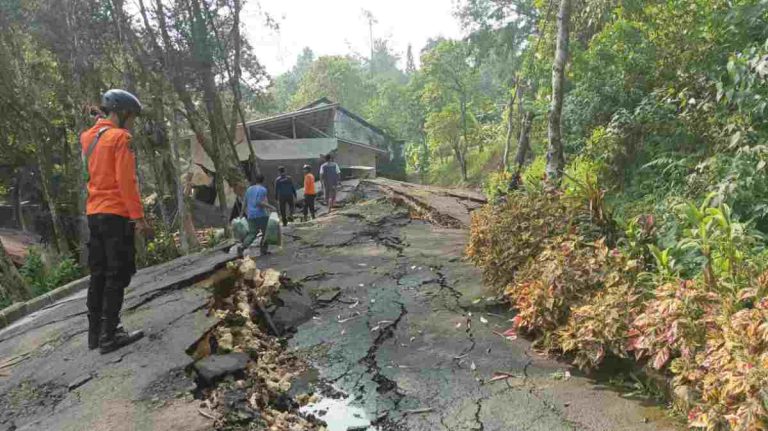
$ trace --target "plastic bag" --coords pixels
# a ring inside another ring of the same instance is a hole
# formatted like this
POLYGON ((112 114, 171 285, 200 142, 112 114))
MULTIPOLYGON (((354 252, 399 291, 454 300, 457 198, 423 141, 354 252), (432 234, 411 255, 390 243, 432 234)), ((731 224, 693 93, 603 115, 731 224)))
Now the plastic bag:
POLYGON ((266 231, 265 240, 265 244, 270 245, 282 246, 282 237, 281 226, 279 218, 276 212, 274 212, 270 215, 266 231))
POLYGON ((245 238, 249 231, 249 227, 247 219, 244 217, 239 217, 231 220, 231 226, 234 238, 241 243, 245 238))

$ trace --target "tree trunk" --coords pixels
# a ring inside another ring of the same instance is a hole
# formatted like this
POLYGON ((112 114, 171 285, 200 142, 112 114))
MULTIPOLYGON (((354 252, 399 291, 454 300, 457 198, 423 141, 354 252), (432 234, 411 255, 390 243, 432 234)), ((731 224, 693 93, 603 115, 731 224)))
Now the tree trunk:
POLYGON ((549 144, 546 169, 547 177, 551 182, 556 184, 559 180, 565 165, 561 125, 564 91, 565 71, 568 55, 570 11, 570 0, 561 0, 557 21, 558 25, 555 57, 552 70, 552 95, 548 130, 549 144))
POLYGON ((456 140, 458 141, 453 145, 453 149, 457 160, 460 166, 461 175, 463 180, 466 181, 468 180, 466 160, 466 155, 464 150, 461 145, 460 140, 456 140))
MULTIPOLYGON (((206 52, 207 42, 194 40, 193 57, 197 59, 196 66, 203 80, 204 98, 207 116, 201 113, 188 90, 182 72, 182 59, 175 58, 174 47, 165 17, 166 12, 162 0, 155 0, 155 7, 161 39, 166 48, 161 48, 158 44, 154 43, 155 55, 164 67, 164 71, 172 85, 184 108, 186 118, 193 132, 206 153, 211 159, 217 172, 234 190, 242 186, 244 179, 237 155, 233 154, 235 145, 226 139, 226 125, 212 70, 212 60, 210 52, 206 52), (210 134, 205 134, 206 128, 210 134)), ((207 37, 207 29, 200 26, 205 24, 199 2, 194 0, 190 14, 193 18, 193 22, 195 37, 207 37)), ((154 33, 148 19, 143 0, 139 0, 139 7, 146 29, 154 40, 154 33)))
POLYGON ((32 292, 23 279, 14 265, 0 240, 0 294, 15 301, 23 301, 32 297, 32 292))
MULTIPOLYGON (((462 146, 461 139, 456 140, 458 141, 454 146, 456 156, 461 168, 463 181, 467 181, 466 151, 469 147, 467 120, 467 111, 466 102, 462 96, 460 103, 460 113, 461 117, 463 140, 464 142, 462 146)), ((482 153, 482 145, 480 150, 482 153)))
MULTIPOLYGON (((509 171, 509 160, 511 149, 512 138, 514 133, 514 124, 513 115, 515 103, 522 91, 522 86, 518 80, 515 91, 510 95, 510 99, 507 110, 507 133, 506 137, 502 163, 502 168, 504 172, 509 171)), ((521 112, 517 113, 521 115, 521 112)))
POLYGON ((190 254, 190 252, 199 248, 194 226, 191 216, 189 213, 184 195, 181 177, 180 158, 178 146, 178 142, 179 136, 177 122, 175 116, 173 116, 171 129, 172 135, 170 141, 171 151, 173 160, 174 176, 177 180, 176 195, 177 216, 179 223, 179 230, 181 250, 184 255, 190 254))
POLYGON ((86 213, 87 193, 87 183, 83 180, 82 169, 83 157, 79 137, 87 125, 83 113, 77 108, 81 105, 76 97, 85 93, 82 78, 82 62, 77 55, 81 52, 78 32, 79 24, 77 20, 79 11, 76 5, 72 4, 66 7, 65 21, 67 28, 67 33, 72 35, 70 55, 70 62, 72 69, 72 75, 74 83, 74 91, 69 94, 68 98, 72 106, 73 116, 75 120, 74 127, 76 138, 72 144, 76 155, 80 155, 77 159, 82 163, 74 163, 79 192, 77 201, 78 209, 78 229, 79 264, 83 267, 88 268, 88 249, 87 245, 90 235, 86 213))
POLYGON ((14 214, 16 219, 18 228, 23 231, 27 231, 26 223, 24 219, 22 205, 21 206, 22 194, 22 177, 23 173, 19 170, 16 170, 16 173, 12 181, 13 192, 11 193, 12 197, 12 201, 14 210, 14 214))
POLYGON ((51 166, 51 157, 48 151, 46 151, 47 139, 40 137, 32 137, 36 142, 36 146, 35 153, 40 173, 40 183, 45 201, 48 206, 49 213, 52 225, 52 233, 53 237, 51 241, 55 248, 56 252, 60 255, 69 254, 68 246, 59 214, 56 201, 53 197, 51 179, 53 174, 53 170, 51 166))
POLYGON ((527 154, 530 149, 530 131, 532 126, 532 122, 534 118, 534 113, 531 111, 526 111, 523 116, 522 124, 521 125, 517 151, 515 159, 516 169, 516 173, 520 173, 525 162, 527 154))
POLYGON ((258 165, 258 160, 255 154, 250 137, 249 131, 247 128, 246 121, 242 106, 242 93, 240 88, 242 71, 241 64, 241 38, 239 26, 240 24, 240 15, 241 7, 240 0, 234 0, 234 20, 233 27, 234 49, 234 69, 233 92, 235 103, 237 107, 237 111, 242 125, 244 134, 250 155, 249 164, 249 171, 250 179, 254 179, 254 174, 260 173, 260 168, 258 165))

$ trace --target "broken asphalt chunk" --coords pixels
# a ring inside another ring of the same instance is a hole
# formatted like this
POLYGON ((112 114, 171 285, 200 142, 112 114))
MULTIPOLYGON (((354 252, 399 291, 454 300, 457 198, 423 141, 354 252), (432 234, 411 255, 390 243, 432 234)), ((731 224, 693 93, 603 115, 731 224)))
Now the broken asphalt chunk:
POLYGON ((338 288, 334 288, 332 289, 328 289, 317 295, 317 301, 321 303, 329 303, 335 301, 340 295, 342 291, 338 288))
POLYGON ((212 386, 225 377, 231 375, 235 376, 242 375, 250 359, 247 354, 238 352, 224 355, 212 355, 198 361, 193 364, 193 368, 196 372, 199 378, 198 383, 203 386, 212 386))

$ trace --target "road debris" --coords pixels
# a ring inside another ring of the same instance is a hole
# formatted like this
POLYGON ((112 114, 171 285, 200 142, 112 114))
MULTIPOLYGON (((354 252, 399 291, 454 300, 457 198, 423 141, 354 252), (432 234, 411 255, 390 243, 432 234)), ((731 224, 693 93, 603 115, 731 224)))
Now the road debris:
POLYGON ((361 313, 357 312, 354 312, 352 316, 346 318, 342 318, 341 314, 337 316, 337 323, 345 323, 345 322, 353 320, 361 316, 361 313))
POLYGON ((84 385, 91 380, 92 380, 93 376, 92 374, 86 374, 77 378, 71 382, 68 386, 68 391, 72 391, 84 385))
POLYGON ((256 312, 257 304, 264 308, 268 307, 281 286, 283 277, 277 270, 259 270, 251 257, 228 264, 227 269, 235 279, 216 287, 217 294, 213 298, 210 312, 218 317, 219 323, 200 338, 187 352, 197 360, 194 368, 198 374, 198 391, 213 413, 197 410, 202 415, 213 420, 215 429, 246 430, 255 425, 271 430, 302 431, 323 430, 324 426, 320 421, 304 418, 298 413, 298 404, 286 394, 291 387, 291 380, 305 368, 304 364, 292 354, 288 353, 278 340, 265 331, 267 324, 260 313, 256 312))
POLYGON ((498 371, 493 373, 493 377, 492 378, 488 380, 488 383, 505 380, 517 377, 513 374, 506 372, 498 372, 498 371))
POLYGON ((417 409, 407 410, 403 412, 406 415, 423 414, 432 412, 435 410, 432 408, 419 408, 421 409, 417 409))
POLYGON ((202 416, 215 421, 217 418, 211 414, 207 412, 206 412, 199 408, 198 411, 198 413, 202 416))

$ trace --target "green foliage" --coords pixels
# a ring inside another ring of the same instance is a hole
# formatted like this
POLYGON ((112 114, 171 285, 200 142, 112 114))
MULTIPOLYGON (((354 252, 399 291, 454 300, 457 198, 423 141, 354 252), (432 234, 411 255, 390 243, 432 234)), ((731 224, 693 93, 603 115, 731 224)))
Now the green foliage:
POLYGON ((180 256, 173 234, 157 227, 156 226, 154 238, 145 244, 145 250, 137 254, 137 267, 142 268, 167 262, 180 256))
MULTIPOLYGON (((753 372, 768 354, 766 321, 768 308, 768 256, 758 244, 762 243, 758 234, 736 218, 726 204, 714 205, 715 193, 698 205, 688 202, 678 207, 679 224, 672 247, 659 248, 655 217, 648 215, 630 221, 618 249, 607 248, 605 239, 588 240, 585 234, 594 230, 585 225, 595 223, 595 217, 584 220, 585 207, 573 206, 576 195, 522 192, 515 194, 509 203, 486 208, 474 213, 468 257, 483 268, 487 281, 503 288, 503 293, 518 313, 514 320, 515 328, 534 334, 538 346, 549 351, 564 353, 583 369, 598 368, 607 356, 634 357, 654 368, 672 373, 675 394, 686 394, 679 407, 687 411, 690 425, 718 431, 735 427, 758 430, 768 419, 768 414, 762 407, 758 390, 768 383, 764 374, 753 372), (538 229, 531 219, 544 222, 548 229, 538 229)), ((592 171, 589 160, 573 166, 572 173, 592 171)))
POLYGON ((492 173, 488 176, 486 181, 483 185, 483 190, 489 201, 493 202, 500 197, 509 194, 509 186, 512 179, 512 174, 505 171, 498 171, 492 173))
POLYGON ((584 156, 579 156, 572 161, 567 165, 561 186, 566 195, 575 196, 581 196, 587 184, 596 184, 601 177, 602 171, 604 169, 603 164, 584 156))
POLYGON ((535 193, 518 193, 511 196, 506 203, 499 207, 489 206, 473 213, 472 217, 470 242, 466 252, 470 260, 483 269, 485 281, 496 289, 504 289, 514 278, 514 274, 544 247, 544 239, 565 232, 569 226, 570 218, 567 206, 554 194, 543 192, 535 193))
POLYGON ((32 289, 35 295, 41 295, 47 292, 83 276, 83 270, 74 259, 68 257, 52 263, 48 263, 44 260, 43 255, 37 248, 31 248, 24 264, 19 270, 21 275, 32 289))
POLYGON ((324 56, 311 63, 310 67, 299 83, 298 88, 291 102, 291 108, 296 109, 322 97, 326 97, 343 105, 354 112, 364 112, 367 102, 373 93, 373 89, 363 77, 364 72, 360 63, 351 58, 339 56, 324 56))
POLYGON ((543 187, 546 176, 545 172, 546 166, 546 156, 539 156, 534 159, 532 163, 525 168, 521 175, 523 184, 526 190, 532 191, 539 190, 543 187))
POLYGON ((590 129, 609 122, 616 112, 622 109, 631 109, 639 103, 651 87, 654 70, 655 49, 648 39, 642 24, 620 19, 605 27, 590 43, 588 49, 575 55, 573 62, 573 79, 576 85, 567 99, 564 116, 565 126, 572 139, 581 140, 588 135, 590 129))

